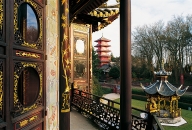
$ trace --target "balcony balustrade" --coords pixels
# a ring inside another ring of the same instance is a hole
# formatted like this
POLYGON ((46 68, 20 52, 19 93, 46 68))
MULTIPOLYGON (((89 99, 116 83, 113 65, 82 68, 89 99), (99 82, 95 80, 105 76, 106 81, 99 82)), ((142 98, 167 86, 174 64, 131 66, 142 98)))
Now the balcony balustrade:
MULTIPOLYGON (((76 89, 72 88, 71 97, 71 107, 75 110, 82 114, 82 115, 86 117, 96 124, 101 128, 104 130, 120 130, 120 111, 119 106, 120 108, 120 103, 101 97, 76 89), (102 102, 105 101, 105 103, 102 102)), ((155 115, 153 115, 150 113, 146 111, 142 110, 132 107, 132 130, 164 130, 160 123, 158 121, 155 115), (140 114, 142 114, 147 115, 144 117, 140 116, 140 114)))

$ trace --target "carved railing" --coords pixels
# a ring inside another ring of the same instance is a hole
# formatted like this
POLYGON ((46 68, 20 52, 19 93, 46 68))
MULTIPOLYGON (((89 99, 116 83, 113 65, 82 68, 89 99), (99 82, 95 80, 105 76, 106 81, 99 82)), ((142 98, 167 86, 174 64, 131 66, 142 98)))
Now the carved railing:
MULTIPOLYGON (((120 103, 101 97, 76 89, 72 89, 71 92, 71 107, 75 110, 79 112, 84 116, 88 118, 94 122, 101 128, 105 130, 119 130, 120 128, 120 103)), ((163 128, 155 116, 146 111, 135 108, 132 107, 132 130, 163 130, 163 128), (141 117, 140 114, 146 115, 146 117, 141 117)))

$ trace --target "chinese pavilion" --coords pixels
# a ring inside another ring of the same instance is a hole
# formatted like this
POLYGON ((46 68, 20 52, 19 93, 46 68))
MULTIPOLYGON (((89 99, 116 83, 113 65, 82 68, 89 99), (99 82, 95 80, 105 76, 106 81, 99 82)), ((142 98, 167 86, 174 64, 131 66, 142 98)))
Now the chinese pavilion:
POLYGON ((181 113, 181 108, 178 108, 178 101, 183 94, 185 93, 188 88, 187 86, 185 89, 181 90, 182 85, 178 88, 169 83, 167 79, 170 74, 171 76, 171 72, 169 72, 165 71, 163 62, 161 66, 161 68, 159 72, 154 72, 156 76, 157 80, 155 83, 148 85, 150 86, 144 87, 141 83, 141 86, 146 94, 147 96, 146 110, 150 112, 150 113, 154 113, 159 117, 159 121, 161 122, 168 123, 175 123, 180 121, 181 113))
POLYGON ((111 59, 111 56, 107 53, 112 52, 108 49, 111 45, 108 44, 108 42, 112 41, 108 39, 107 39, 102 36, 102 37, 94 41, 99 43, 93 47, 99 48, 96 50, 100 61, 100 66, 99 64, 100 67, 106 64, 110 63, 111 59))

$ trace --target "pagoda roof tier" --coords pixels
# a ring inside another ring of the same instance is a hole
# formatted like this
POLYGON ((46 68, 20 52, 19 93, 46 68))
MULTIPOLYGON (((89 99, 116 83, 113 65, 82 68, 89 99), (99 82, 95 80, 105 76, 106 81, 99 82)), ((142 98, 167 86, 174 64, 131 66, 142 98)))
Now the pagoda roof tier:
POLYGON ((111 50, 109 50, 107 49, 108 50, 104 49, 106 50, 102 49, 104 50, 100 49, 102 50, 98 49, 95 51, 100 52, 111 52, 111 50))
POLYGON ((182 85, 178 88, 175 87, 167 81, 161 81, 157 80, 154 84, 152 84, 147 87, 144 87, 141 83, 141 86, 147 94, 153 95, 158 94, 162 95, 163 96, 172 96, 174 95, 181 96, 185 93, 189 86, 182 90, 181 89, 182 85))
MULTIPOLYGON (((103 41, 108 42, 112 41, 108 39, 103 37, 102 35, 102 37, 94 41, 95 42, 103 41)), ((98 45, 98 44, 97 43, 97 45, 98 45)))
POLYGON ((101 57, 112 57, 110 55, 106 55, 105 55, 102 54, 97 56, 101 57))
POLYGON ((111 61, 109 60, 102 60, 101 58, 100 62, 103 63, 109 63, 111 61))
POLYGON ((103 9, 100 8, 98 9, 96 9, 92 11, 89 13, 91 16, 102 17, 109 17, 119 13, 119 9, 115 9, 101 8, 103 9))
POLYGON ((182 85, 178 88, 174 86, 170 83, 169 83, 167 79, 169 74, 170 76, 171 74, 171 72, 169 72, 165 71, 164 66, 164 62, 162 61, 161 69, 157 72, 154 72, 154 73, 158 79, 155 83, 151 84, 147 87, 144 87, 141 83, 141 86, 147 94, 151 95, 155 95, 158 94, 164 96, 174 96, 174 95, 178 96, 182 96, 187 90, 189 86, 188 86, 181 90, 182 85))
POLYGON ((82 0, 78 2, 74 1, 75 0, 70 0, 69 3, 70 13, 71 13, 70 17, 71 21, 77 14, 87 14, 94 10, 100 6, 104 3, 108 1, 106 0, 92 0, 86 1, 88 0, 82 0))
POLYGON ((92 26, 92 32, 94 32, 102 29, 110 24, 116 19, 118 18, 119 14, 119 3, 114 5, 108 5, 106 4, 107 0, 88 0, 90 1, 84 0, 70 0, 69 2, 70 18, 69 18, 71 23, 84 24, 84 25, 89 24, 93 25, 92 26))
POLYGON ((111 56, 108 54, 98 54, 98 56, 111 56))
POLYGON ((104 44, 100 43, 102 44, 98 44, 93 47, 108 47, 112 46, 108 44, 104 44))

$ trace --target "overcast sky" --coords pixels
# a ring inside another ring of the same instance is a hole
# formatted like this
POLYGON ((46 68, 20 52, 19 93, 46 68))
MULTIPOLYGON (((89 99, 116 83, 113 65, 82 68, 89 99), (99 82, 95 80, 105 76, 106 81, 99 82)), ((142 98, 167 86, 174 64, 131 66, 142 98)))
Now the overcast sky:
MULTIPOLYGON (((173 18, 174 14, 176 16, 181 15, 185 16, 189 14, 192 14, 192 0, 131 0, 131 23, 132 31, 133 31, 135 27, 140 26, 152 24, 162 19, 165 23, 173 18)), ((112 52, 115 57, 120 55, 119 51, 120 51, 119 28, 119 18, 114 21, 114 22, 103 29, 99 31, 93 33, 92 40, 93 40, 93 45, 94 47, 97 43, 94 42, 96 40, 103 36, 106 38, 111 40, 112 41, 108 43, 112 46, 110 48, 112 52)), ((112 4, 116 3, 116 0, 109 0, 108 4, 112 4)))

